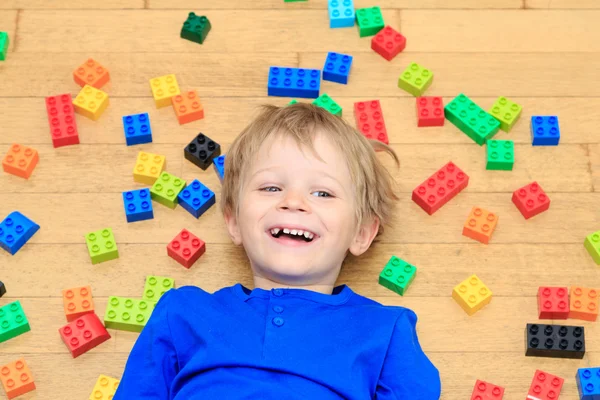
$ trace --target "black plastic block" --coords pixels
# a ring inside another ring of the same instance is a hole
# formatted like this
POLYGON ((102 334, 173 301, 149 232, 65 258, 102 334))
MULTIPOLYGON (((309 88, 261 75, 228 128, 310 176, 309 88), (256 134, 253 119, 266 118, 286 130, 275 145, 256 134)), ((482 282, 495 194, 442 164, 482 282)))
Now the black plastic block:
POLYGON ((584 327, 580 326, 548 325, 546 324, 527 324, 525 332, 526 342, 526 356, 560 358, 583 359, 585 352, 585 336, 584 327))
POLYGON ((202 169, 205 170, 212 165, 212 160, 221 155, 221 149, 219 144, 215 142, 205 135, 200 132, 194 139, 184 150, 184 157, 202 169))

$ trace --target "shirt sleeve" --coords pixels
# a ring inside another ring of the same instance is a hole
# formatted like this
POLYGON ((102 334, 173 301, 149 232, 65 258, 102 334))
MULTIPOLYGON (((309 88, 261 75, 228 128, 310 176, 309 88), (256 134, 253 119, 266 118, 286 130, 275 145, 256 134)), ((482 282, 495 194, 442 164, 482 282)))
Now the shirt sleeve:
POLYGON ((171 337, 171 333, 168 318, 168 309, 175 289, 171 289, 161 297, 133 347, 126 364, 124 372, 113 400, 152 400, 159 399, 164 400, 170 398, 170 390, 171 384, 178 370, 178 364, 176 352, 171 337))
POLYGON ((441 392, 441 384, 439 372, 423 352, 418 341, 416 330, 417 315, 411 310, 404 310, 397 320, 393 331, 376 390, 374 400, 399 400, 403 399, 422 400, 439 400, 441 392))

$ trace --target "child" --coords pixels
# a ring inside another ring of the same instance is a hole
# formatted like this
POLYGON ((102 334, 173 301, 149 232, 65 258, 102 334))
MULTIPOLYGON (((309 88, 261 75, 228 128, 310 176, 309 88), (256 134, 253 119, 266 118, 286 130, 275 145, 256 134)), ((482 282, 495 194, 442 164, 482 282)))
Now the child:
POLYGON ((393 178, 376 157, 374 148, 384 150, 399 162, 392 149, 378 142, 369 141, 341 119, 318 107, 299 103, 288 107, 266 106, 233 143, 227 153, 220 205, 232 242, 244 246, 254 277, 253 291, 237 283, 211 294, 192 286, 171 290, 162 296, 132 350, 114 400, 149 399, 311 399, 434 400, 440 397, 439 373, 422 351, 415 332, 416 314, 402 307, 385 306, 355 293, 346 285, 334 287, 347 252, 359 257, 390 220, 394 199, 393 178))

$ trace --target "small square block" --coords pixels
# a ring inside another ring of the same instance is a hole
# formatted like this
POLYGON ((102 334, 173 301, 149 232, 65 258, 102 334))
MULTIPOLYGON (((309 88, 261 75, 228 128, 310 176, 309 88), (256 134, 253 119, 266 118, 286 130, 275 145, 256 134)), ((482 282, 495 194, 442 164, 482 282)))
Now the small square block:
POLYGON ((398 54, 406 48, 406 38, 398 32, 388 25, 380 31, 372 38, 371 45, 371 49, 378 53, 385 59, 390 61, 398 54))
POLYGON ((319 98, 315 99, 312 104, 319 107, 323 108, 328 111, 334 115, 341 117, 342 115, 342 107, 329 96, 324 92, 319 98))
POLYGON ((114 329, 135 332, 141 332, 151 315, 156 305, 153 301, 120 297, 114 296, 110 296, 108 302, 104 318, 105 327, 108 329, 114 329))
POLYGON ((472 139, 476 144, 482 145, 488 140, 492 138, 498 131, 500 127, 500 122, 486 112, 480 107, 463 94, 460 94, 444 107, 445 117, 460 130, 472 139))
POLYGON ((464 281, 457 285, 453 290, 452 297, 470 317, 492 301, 492 293, 489 289, 476 275, 472 275, 464 281))
POLYGON ((531 124, 530 128, 533 146, 555 146, 559 144, 560 138, 560 129, 558 119, 556 116, 531 116, 531 124))
POLYGON ((600 370, 599 366, 594 368, 581 368, 577 370, 576 377, 576 381, 578 389, 579 395, 580 400, 596 400, 600 399, 600 370))
POLYGON ((537 296, 538 300, 538 319, 567 319, 569 316, 569 304, 568 287, 539 287, 537 296))
POLYGON ((174 96, 171 99, 176 116, 180 125, 204 118, 204 110, 195 90, 194 90, 174 96))
POLYGON ((90 395, 89 400, 111 400, 115 394, 118 387, 120 381, 118 379, 107 376, 101 374, 98 379, 90 395))
POLYGON ((314 69, 306 69, 287 67, 276 67, 272 66, 269 70, 268 85, 268 96, 294 97, 305 98, 317 98, 319 95, 321 80, 321 71, 314 69))
POLYGON ((172 97, 180 94, 179 86, 176 78, 174 74, 167 75, 151 79, 149 80, 153 96, 155 103, 157 109, 171 105, 172 103, 171 99, 172 97))
POLYGON ((59 329, 59 333, 63 341, 74 359, 79 356, 110 339, 110 335, 98 317, 95 313, 88 313, 71 322, 59 329))
POLYGON ((76 113, 80 114, 95 121, 97 121, 108 106, 109 104, 109 97, 105 92, 88 85, 85 85, 73 101, 73 105, 76 113))
POLYGON ((200 257, 205 251, 205 243, 200 239, 184 228, 167 246, 167 254, 186 268, 190 268, 200 257))
POLYGON ((30 325, 19 300, 12 302, 0 308, 0 343, 4 342, 8 340, 30 331, 30 325))
POLYGON ((25 179, 29 179, 39 160, 39 156, 37 150, 29 147, 18 144, 12 144, 2 162, 3 169, 5 172, 25 179))
POLYGON ((380 274, 379 279, 379 284, 403 296, 415 277, 418 269, 414 266, 395 256, 392 256, 380 274))
POLYGON ((92 294, 91 286, 84 286, 75 288, 65 289, 62 291, 64 311, 67 322, 71 322, 84 315, 89 313, 93 313, 95 310, 92 294))
POLYGON ((514 142, 511 140, 495 140, 491 139, 486 141, 487 153, 487 157, 486 170, 501 170, 510 171, 513 169, 514 161, 514 142))
POLYGON ((12 255, 16 254, 40 228, 40 226, 19 212, 18 211, 14 211, 7 216, 0 224, 0 247, 12 255))
POLYGON ((45 101, 52 142, 54 148, 70 145, 80 144, 73 105, 70 93, 62 95, 52 96, 46 97, 45 101))
POLYGON ((86 84, 98 89, 102 88, 110 80, 109 72, 106 68, 90 57, 86 62, 73 71, 74 80, 79 86, 84 87, 86 84))
POLYGON ((549 209, 550 204, 550 200, 540 186, 535 182, 533 182, 517 190, 513 193, 512 200, 513 202, 525 218, 528 219, 540 213, 549 209))
POLYGON ((596 264, 600 265, 600 230, 587 236, 584 242, 584 246, 596 264))
POLYGON ((223 183, 224 176, 225 172, 225 154, 220 156, 213 159, 213 165, 221 183, 223 183))
POLYGON ((464 225, 462 234, 470 238, 478 241, 484 244, 488 244, 496 227, 498 220, 498 215, 494 213, 478 207, 473 207, 464 225))
POLYGON ((35 383, 30 370, 23 357, 16 360, 0 367, 0 379, 6 392, 7 399, 12 399, 32 391, 36 389, 35 383))
POLYGON ((157 302, 164 293, 169 290, 175 287, 174 279, 166 277, 158 276, 148 276, 145 283, 144 292, 142 298, 143 300, 147 300, 157 302))
POLYGON ((350 27, 354 26, 355 18, 355 10, 353 0, 328 0, 328 9, 330 25, 330 28, 337 28, 350 27))
POLYGON ((398 87, 417 97, 422 96, 423 94, 431 84, 433 80, 433 73, 429 70, 413 62, 405 70, 399 78, 398 83, 398 87))
POLYGON ((161 204, 173 209, 177 206, 179 193, 186 187, 186 182, 183 180, 173 175, 163 171, 150 190, 151 198, 161 204))
POLYGON ((378 140, 379 141, 389 145, 389 140, 379 99, 370 101, 358 102, 354 103, 354 112, 357 129, 368 139, 378 140))
POLYGON ((471 400, 502 400, 504 392, 504 388, 499 386, 494 385, 490 383, 479 380, 477 380, 471 396, 471 400))
POLYGON ((204 44, 203 43, 211 29, 211 24, 206 16, 197 16, 194 12, 190 12, 187 19, 184 23, 181 30, 180 37, 200 44, 204 44))
POLYGON ((152 186, 166 167, 166 160, 165 156, 139 151, 133 173, 134 181, 140 183, 152 186))
POLYGON ((422 208, 427 213, 431 215, 462 191, 468 185, 469 177, 459 168, 454 163, 449 162, 421 184, 414 189, 412 195, 412 200, 422 208))
POLYGON ((564 381, 564 379, 554 375, 544 372, 540 370, 536 370, 528 393, 527 400, 558 400, 564 381))
POLYGON ((497 120, 499 121, 500 125, 500 129, 506 132, 509 132, 520 117, 522 111, 522 107, 516 103, 511 101, 504 97, 499 97, 488 113, 497 120))
POLYGON ((126 218, 128 223, 151 219, 154 219, 150 190, 146 188, 144 189, 135 190, 124 192, 122 194, 126 218))
POLYGON ((440 97, 417 97, 416 100, 417 115, 418 121, 418 127, 444 126, 444 120, 445 122, 443 99, 440 97))
POLYGON ((363 37, 376 35, 378 32, 384 28, 384 20, 381 11, 380 7, 376 6, 375 7, 365 8, 360 9, 356 10, 356 22, 358 27, 359 33, 359 37, 363 37))
POLYGON ((577 319, 589 321, 596 321, 598 316, 599 304, 599 298, 597 289, 572 286, 570 293, 570 304, 568 318, 573 319, 577 319))
POLYGON ((184 157, 191 162, 203 170, 206 170, 212 164, 212 160, 221 154, 221 148, 219 144, 200 132, 184 149, 184 157))
POLYGON ((212 206, 216 201, 214 192, 200 182, 200 181, 196 179, 178 194, 178 201, 180 205, 196 218, 198 218, 212 206))
POLYGON ((122 117, 126 142, 127 146, 148 143, 152 143, 152 132, 148 113, 142 113, 122 117))
POLYGON ((0 61, 2 61, 6 60, 9 44, 9 37, 7 33, 5 32, 1 32, 0 30, 0 61))
POLYGON ((526 340, 525 347, 526 349, 525 356, 558 358, 581 359, 585 356, 585 331, 583 326, 572 326, 541 324, 526 324, 525 336, 526 340))
POLYGON ((115 239, 111 228, 108 228, 90 233, 85 236, 86 241, 92 264, 96 264, 116 259, 120 256, 119 255, 115 239))
POLYGON ((353 56, 333 52, 329 52, 323 68, 323 74, 322 79, 343 84, 347 84, 349 75, 352 66, 353 56))

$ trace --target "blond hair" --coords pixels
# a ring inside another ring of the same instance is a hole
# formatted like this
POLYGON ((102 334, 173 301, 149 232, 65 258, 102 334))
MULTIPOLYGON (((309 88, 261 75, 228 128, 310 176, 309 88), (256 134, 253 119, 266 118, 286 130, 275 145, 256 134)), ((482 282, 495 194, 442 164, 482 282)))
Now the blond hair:
POLYGON ((376 156, 376 151, 382 151, 389 154, 395 162, 396 167, 399 167, 399 160, 394 150, 382 142, 368 139, 342 119, 319 107, 302 102, 284 107, 268 105, 263 106, 260 113, 241 133, 233 142, 225 157, 225 168, 220 205, 222 213, 239 215, 239 199, 246 172, 250 170, 253 161, 261 146, 273 135, 290 135, 301 148, 305 146, 311 150, 316 158, 322 160, 314 146, 314 138, 317 130, 325 131, 334 144, 341 150, 349 168, 356 195, 356 220, 359 228, 363 222, 375 217, 379 218, 380 226, 377 235, 383 234, 384 225, 390 225, 393 202, 398 199, 394 189, 395 182, 391 174, 376 156))

